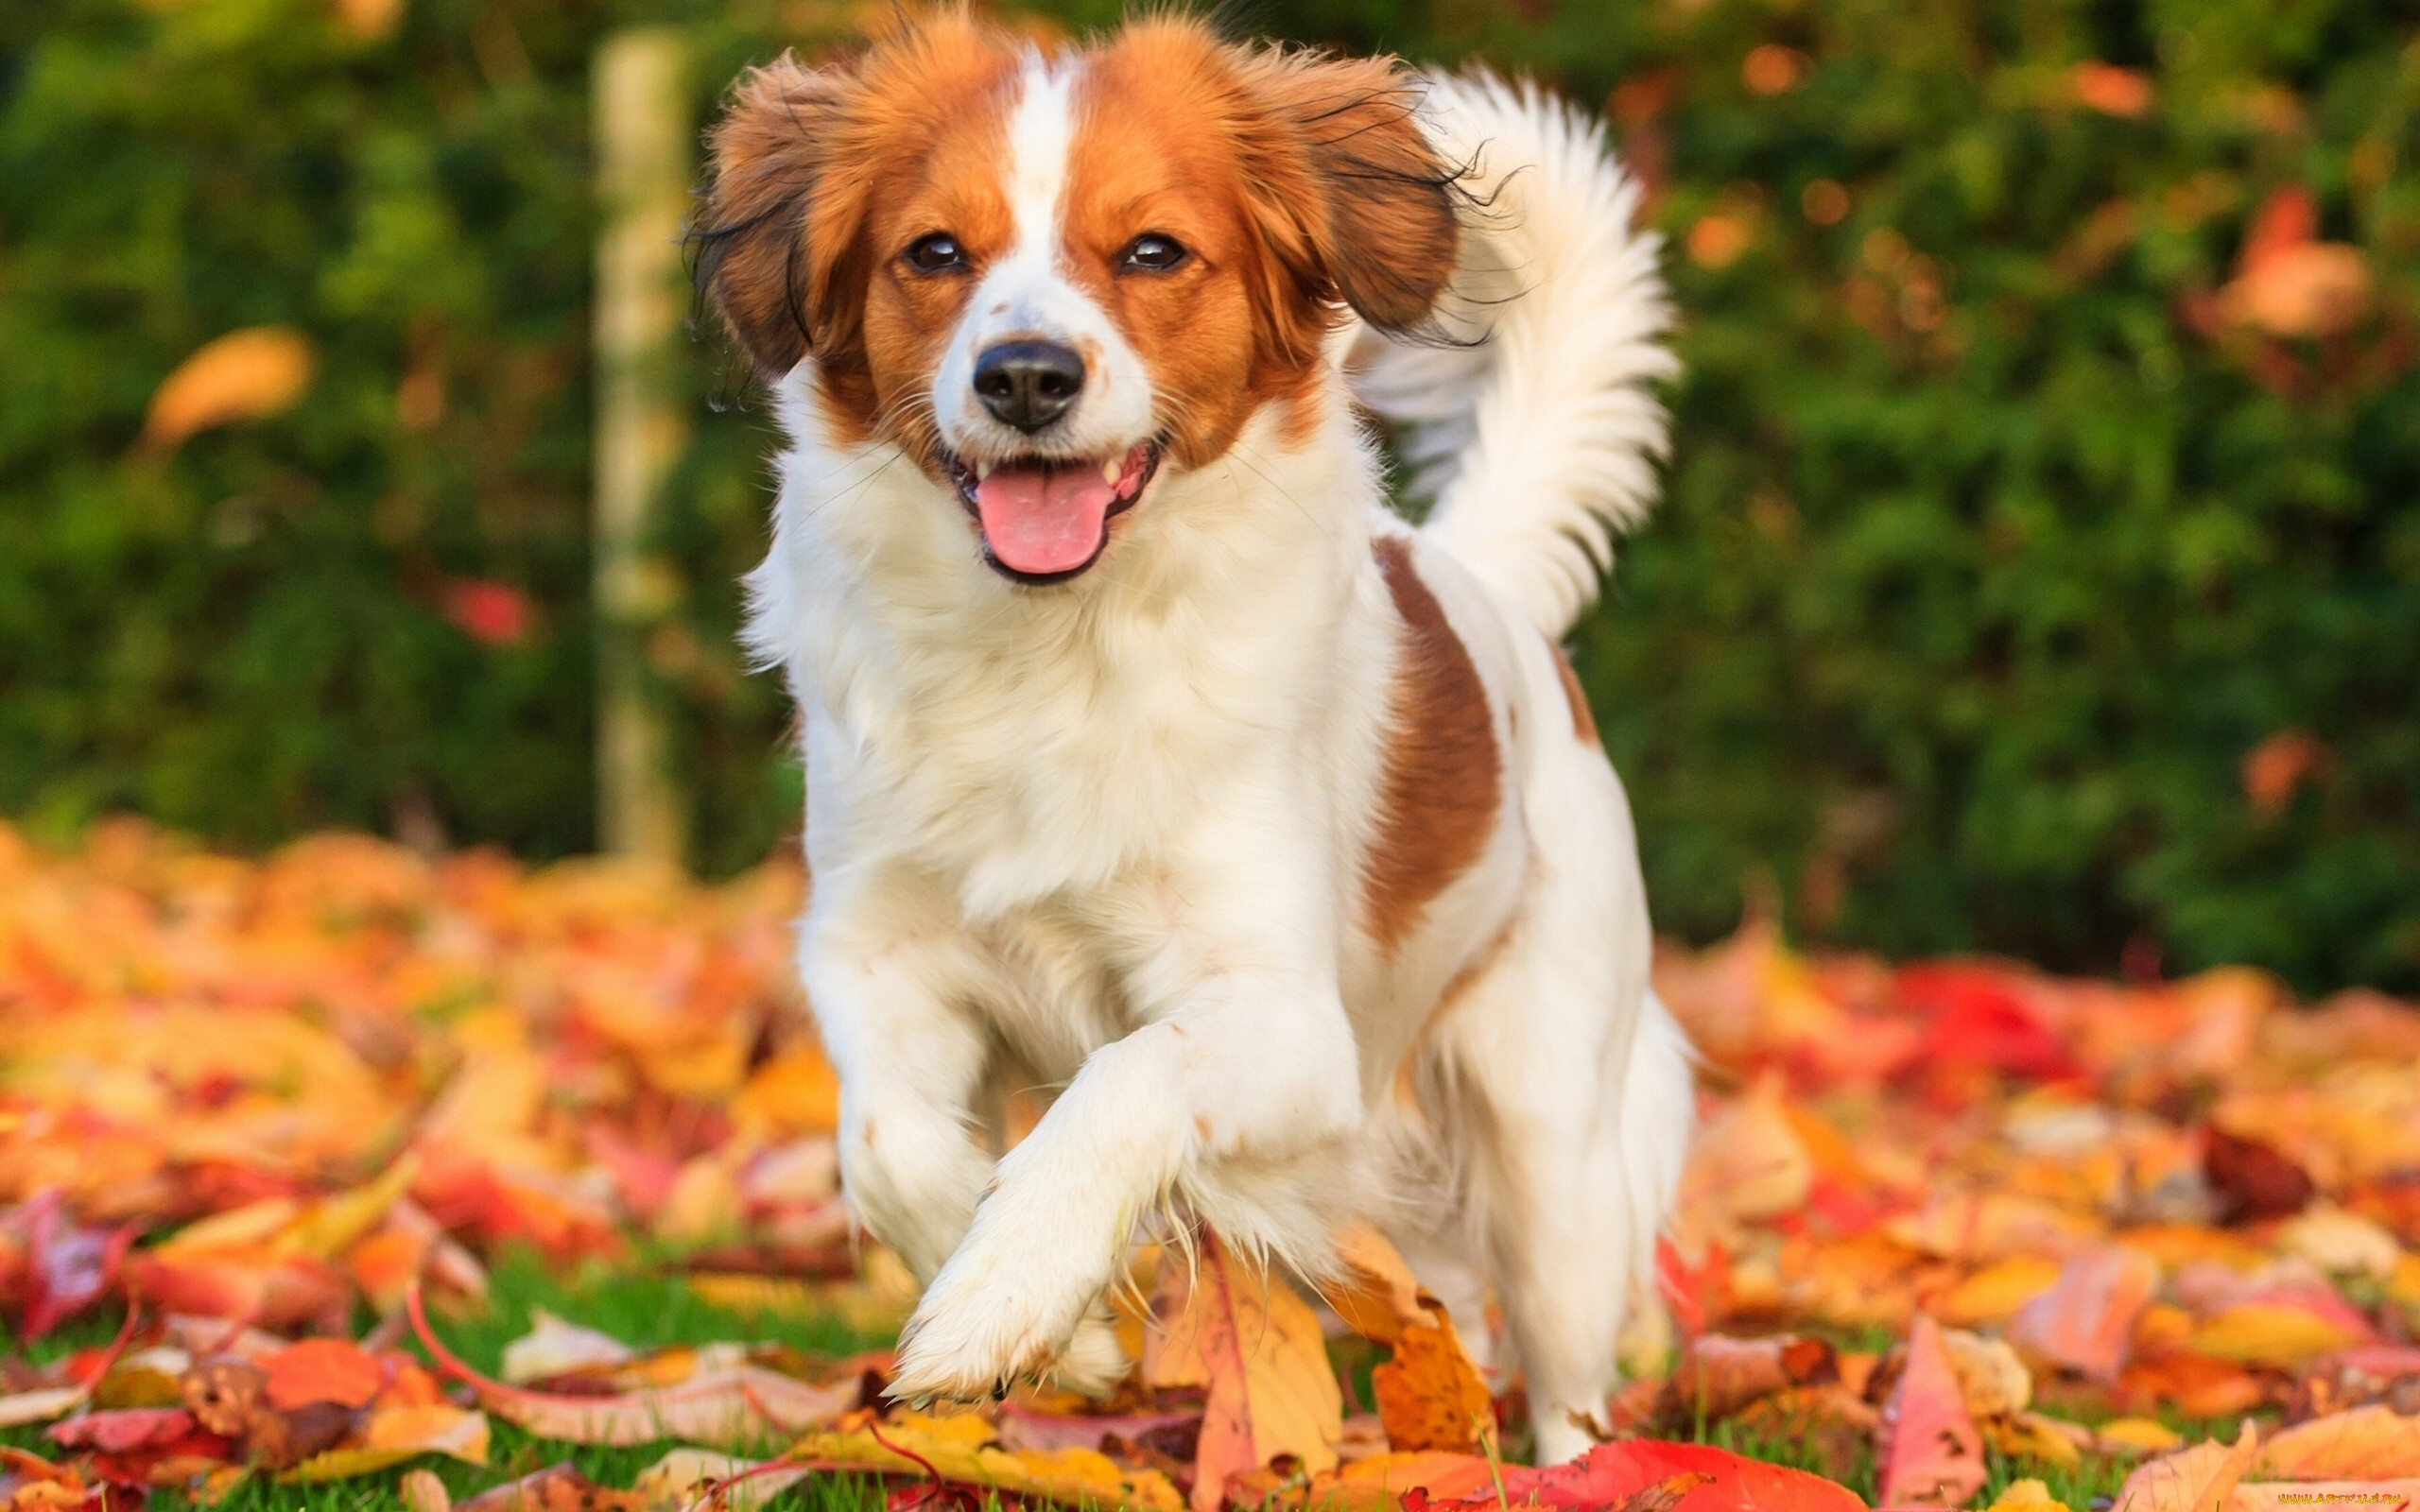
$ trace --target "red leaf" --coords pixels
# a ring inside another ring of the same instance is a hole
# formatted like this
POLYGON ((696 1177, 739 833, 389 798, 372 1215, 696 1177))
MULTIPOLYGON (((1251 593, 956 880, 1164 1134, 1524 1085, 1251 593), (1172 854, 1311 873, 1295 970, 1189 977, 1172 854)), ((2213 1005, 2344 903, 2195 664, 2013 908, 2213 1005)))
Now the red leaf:
POLYGON ((43 1436, 63 1447, 91 1449, 118 1453, 172 1441, 195 1431, 196 1425, 191 1414, 182 1408, 146 1408, 91 1413, 59 1422, 48 1429, 43 1436))
POLYGON ((442 604, 446 617, 472 637, 487 644, 514 644, 527 637, 533 626, 536 612, 524 593, 506 584, 488 579, 459 578, 446 582, 442 604))
POLYGON ((1877 1469, 1879 1501, 1886 1505, 1962 1505, 1985 1484, 1986 1472, 1979 1435, 1966 1407, 1939 1329, 1929 1316, 1919 1313, 1910 1332, 1906 1366, 1885 1409, 1877 1469))
POLYGON ((1729 1256, 1720 1242, 1706 1242, 1703 1254, 1695 1265, 1689 1264, 1668 1238, 1658 1238, 1656 1251, 1659 1292, 1672 1311, 1674 1322, 1685 1337, 1703 1332, 1710 1321, 1723 1314, 1728 1309, 1729 1256))
POLYGON ((21 1335, 26 1342, 38 1339, 105 1295, 115 1282, 122 1262, 137 1231, 131 1225, 112 1231, 76 1225, 56 1193, 46 1193, 31 1201, 25 1211, 26 1241, 26 1269, 21 1335))
POLYGON ((2297 184, 2282 184, 2271 191, 2256 213, 2239 254, 2238 275, 2251 274, 2275 257, 2316 240, 2319 219, 2316 200, 2308 189, 2297 184))
MULTIPOLYGON (((1863 1512, 1864 1503, 1845 1487, 1806 1472, 1752 1460, 1708 1446, 1651 1440, 1629 1440, 1599 1446, 1566 1465, 1540 1470, 1509 1465, 1502 1469, 1505 1498, 1511 1504, 1576 1509, 1618 1506, 1626 1500, 1681 1477, 1704 1476, 1669 1504, 1673 1512, 1863 1512)), ((1487 1494, 1458 1502, 1432 1503, 1432 1512, 1490 1512, 1500 1505, 1492 1488, 1487 1494)))
POLYGON ((1904 1004, 1927 1015, 1929 1021, 1915 1064, 1979 1066, 2009 1074, 2041 1080, 2058 1080, 2082 1074, 2060 1039, 2042 1023, 2014 989, 2008 973, 1981 966, 1944 964, 1908 967, 1897 973, 1896 988, 1904 1004))

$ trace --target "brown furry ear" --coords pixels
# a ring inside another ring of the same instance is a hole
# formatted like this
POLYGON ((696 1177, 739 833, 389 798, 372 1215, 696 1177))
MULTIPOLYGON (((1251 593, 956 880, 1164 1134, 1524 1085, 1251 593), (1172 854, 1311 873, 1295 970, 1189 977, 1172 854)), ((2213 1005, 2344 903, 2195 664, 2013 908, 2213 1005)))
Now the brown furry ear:
POLYGON ((1326 295, 1340 300, 1378 330, 1402 335, 1426 322, 1453 274, 1460 238, 1454 194, 1457 170, 1440 160, 1414 119, 1418 88, 1392 59, 1327 60, 1317 56, 1261 53, 1246 65, 1248 83, 1277 129, 1271 148, 1298 156, 1263 180, 1264 205, 1291 220, 1295 235, 1275 237, 1272 249, 1289 266, 1306 255, 1307 263, 1292 269, 1326 295), (1299 173, 1311 192, 1305 204, 1289 193, 1299 173))
POLYGON ((725 117, 711 132, 712 178, 693 236, 698 249, 694 274, 738 342, 769 380, 786 374, 810 350, 828 359, 854 343, 863 299, 863 280, 853 275, 867 203, 866 176, 825 173, 845 127, 856 78, 845 65, 811 70, 786 56, 740 77, 725 117))

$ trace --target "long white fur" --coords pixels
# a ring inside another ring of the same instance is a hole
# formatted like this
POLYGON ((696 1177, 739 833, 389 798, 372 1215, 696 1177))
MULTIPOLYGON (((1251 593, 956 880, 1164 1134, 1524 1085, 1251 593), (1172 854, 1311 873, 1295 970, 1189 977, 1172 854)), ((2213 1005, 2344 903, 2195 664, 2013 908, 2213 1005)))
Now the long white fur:
MULTIPOLYGON (((1575 735, 1544 625, 1573 604, 1571 544, 1507 486, 1519 472, 1482 454, 1464 460, 1453 513, 1415 538, 1385 509, 1379 459, 1352 419, 1340 368, 1326 372, 1322 422, 1302 440, 1263 412, 1224 456, 1194 472, 1166 467, 1098 563, 1075 583, 1039 593, 1007 584, 982 565, 959 502, 887 443, 850 443, 825 428, 803 366, 777 391, 786 432, 770 553, 751 577, 752 645, 785 670, 803 714, 812 902, 801 932, 800 965, 842 1085, 841 1161, 856 1211, 929 1283, 903 1339, 895 1391, 968 1397, 1036 1369, 1100 1383, 1121 1367, 1100 1300, 1139 1222, 1171 1209, 1311 1273, 1327 1264, 1330 1225, 1356 1211, 1382 1223, 1480 1343, 1489 1288, 1502 1300, 1547 1457, 1577 1452, 1615 1377, 1615 1334, 1646 1270, 1686 1135, 1691 1093, 1681 1038, 1648 988, 1649 924, 1625 798, 1600 749, 1575 735), (1394 952, 1380 952, 1357 923, 1362 866, 1375 831, 1402 627, 1371 548, 1380 534, 1402 541, 1484 680, 1504 769, 1495 834, 1394 952), (986 1087, 1008 1070, 1059 1094, 1031 1135, 999 1160, 982 1136, 986 1087), (1393 1094, 1398 1064, 1421 1089, 1416 1110, 1393 1094)), ((1652 331, 1642 277, 1605 278, 1592 258, 1635 254, 1611 163, 1553 107, 1477 83, 1503 146, 1592 156, 1598 192, 1522 231, 1535 280, 1504 307, 1475 445, 1511 445, 1495 396, 1532 394, 1570 431, 1633 409, 1572 400, 1558 346, 1526 331, 1530 299, 1591 330, 1652 331)), ((1565 434, 1530 481, 1565 502, 1604 497, 1608 442, 1565 434)), ((1056 84, 1028 73, 1017 150, 1058 139, 1033 90, 1056 84)), ((980 446, 980 420, 936 404, 950 445, 980 446)), ((1615 439, 1645 479, 1647 436, 1634 422, 1615 439)), ((1110 428, 1088 383, 1075 424, 1110 428)), ((1474 237, 1480 265, 1502 244, 1474 237)))
POLYGON ((1439 318, 1448 335, 1478 344, 1466 346, 1365 341, 1355 382, 1356 396, 1382 415, 1409 424, 1413 492, 1434 502, 1426 533, 1483 580, 1523 606, 1542 630, 1558 639, 1596 599, 1616 536, 1640 523, 1656 498, 1655 464, 1667 454, 1667 415, 1648 385, 1676 375, 1677 362, 1663 340, 1672 318, 1657 266, 1660 238, 1635 227, 1640 187, 1616 165, 1599 125, 1531 85, 1479 74, 1431 78, 1423 119, 1447 162, 1471 165, 1463 185, 1473 201, 1461 269, 1439 318))

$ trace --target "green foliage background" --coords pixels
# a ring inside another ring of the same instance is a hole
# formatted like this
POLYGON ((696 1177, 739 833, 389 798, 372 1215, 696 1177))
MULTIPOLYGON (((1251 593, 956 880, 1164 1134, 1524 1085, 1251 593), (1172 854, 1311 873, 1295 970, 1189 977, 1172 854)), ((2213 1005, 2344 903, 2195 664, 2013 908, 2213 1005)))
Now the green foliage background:
MULTIPOLYGON (((1637 808, 1659 924, 1705 938, 1768 897, 1800 935, 1902 951, 1991 948, 2073 967, 2260 961, 2307 986, 2420 987, 2420 388, 2411 368, 2420 215, 2420 24, 2411 6, 2342 0, 1271 0, 1237 13, 1246 30, 1531 70, 1615 115, 1628 149, 1654 174, 1685 327, 1669 501, 1626 550, 1609 603, 1579 633, 1579 662, 1637 808), (2323 237, 2363 249, 2379 305, 2354 333, 2324 342, 2261 342, 2207 318, 2262 198, 2288 183, 2316 194, 2323 237), (2325 751, 2279 810, 2246 802, 2243 758, 2278 731, 2304 731, 2325 751), (2092 59, 2142 72, 2155 99, 2131 119, 2080 107, 2070 69, 2092 59), (1756 46, 1794 48, 1804 74, 1778 94, 1751 89, 1742 63, 1756 46), (1845 215, 1819 225, 1802 210, 1817 179, 1845 187, 1845 215)), ((390 35, 356 35, 334 0, 58 0, 0 9, 0 809, 52 835, 117 807, 248 845, 323 823, 389 828, 413 815, 537 855, 579 850, 591 838, 591 627, 586 608, 588 58, 612 25, 671 19, 697 36, 700 119, 741 62, 845 35, 864 17, 844 0, 409 0, 390 35), (206 433, 163 461, 131 451, 152 388, 202 341, 257 322, 302 326, 322 353, 308 399, 278 420, 206 433), (449 582, 501 580, 537 606, 535 632, 507 646, 475 642, 441 612, 449 582)), ((736 659, 735 579, 760 548, 768 424, 717 341, 690 353, 700 422, 659 546, 679 578, 648 649, 697 803, 700 866, 742 866, 796 824, 778 690, 736 659)), ((1077 26, 1114 20, 1110 0, 1028 8, 1077 26)))

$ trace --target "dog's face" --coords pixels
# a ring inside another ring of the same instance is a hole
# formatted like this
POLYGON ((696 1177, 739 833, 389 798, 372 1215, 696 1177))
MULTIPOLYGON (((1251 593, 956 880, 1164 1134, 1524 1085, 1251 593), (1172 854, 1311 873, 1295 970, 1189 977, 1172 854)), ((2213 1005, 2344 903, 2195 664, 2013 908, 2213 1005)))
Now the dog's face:
POLYGON ((1254 412, 1280 404, 1297 428, 1313 422, 1322 346, 1343 304, 1384 331, 1424 322, 1451 273, 1457 241, 1450 179, 1413 123, 1410 88, 1386 60, 1322 61, 1229 46, 1190 22, 1139 22, 1097 49, 1047 58, 959 16, 911 22, 847 65, 810 71, 786 60, 746 76, 714 140, 715 166, 699 268, 735 335, 770 379, 811 356, 822 421, 840 440, 893 442, 959 500, 992 566, 1021 582, 1054 582, 1079 575, 1105 550, 1116 517, 1140 504, 1160 467, 1198 468, 1224 454, 1254 412))

